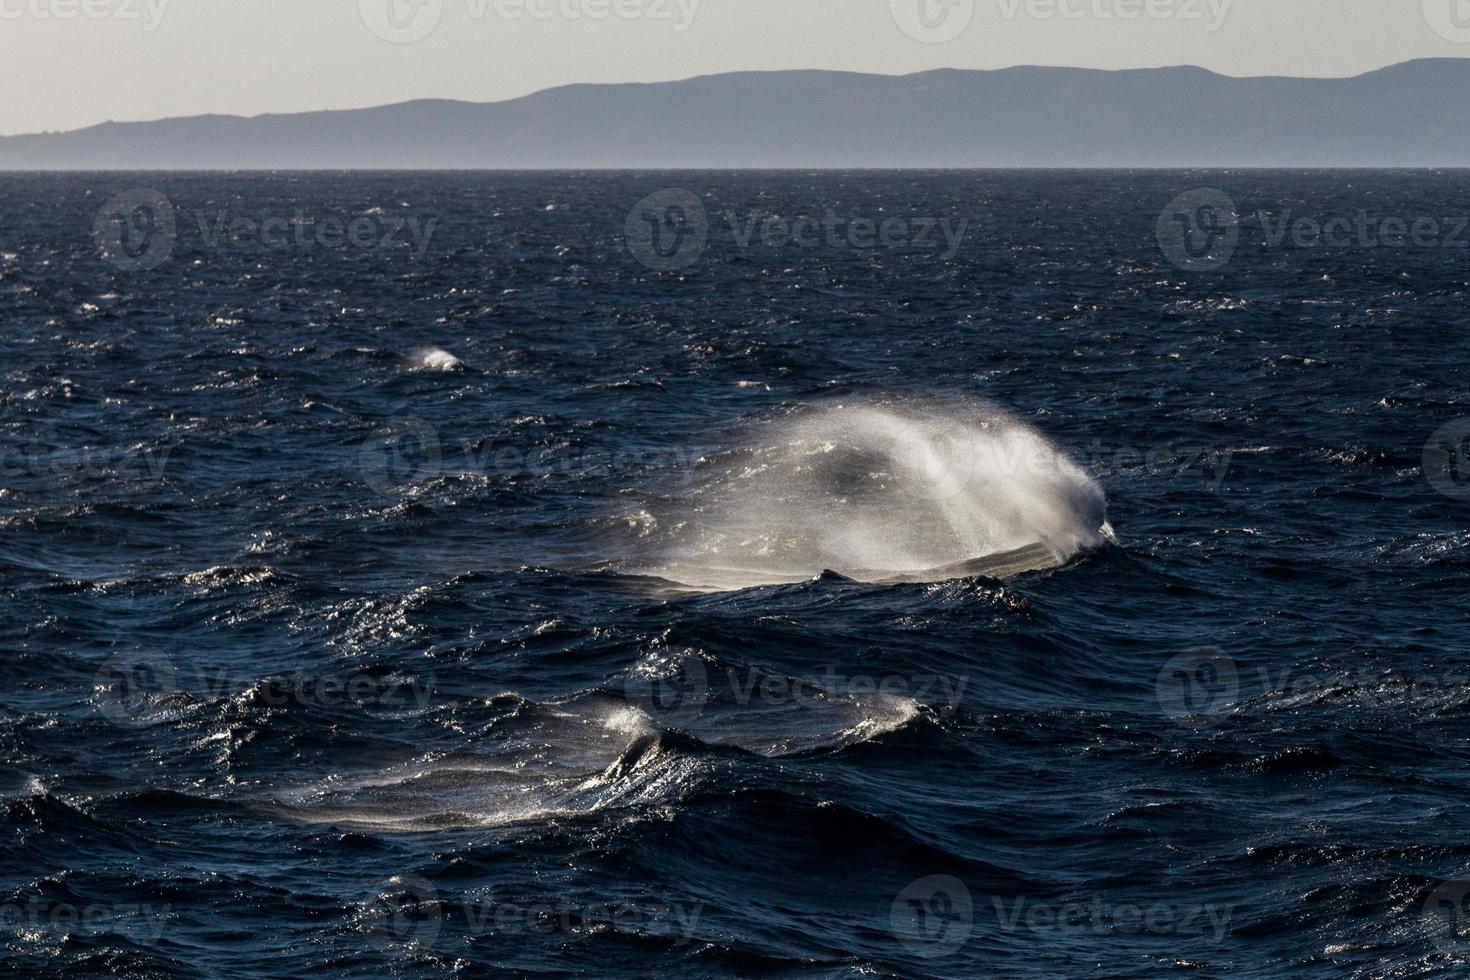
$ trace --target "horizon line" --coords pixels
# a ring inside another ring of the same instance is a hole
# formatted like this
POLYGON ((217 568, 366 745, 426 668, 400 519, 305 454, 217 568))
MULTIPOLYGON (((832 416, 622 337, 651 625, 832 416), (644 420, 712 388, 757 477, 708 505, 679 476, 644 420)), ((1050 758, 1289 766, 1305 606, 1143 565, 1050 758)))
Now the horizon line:
POLYGON ((1314 174, 1323 173, 1470 173, 1470 164, 1405 166, 1218 166, 1212 167, 1149 165, 1131 166, 1013 167, 993 166, 947 167, 822 166, 804 167, 781 166, 640 168, 636 167, 529 167, 510 168, 418 167, 390 168, 318 167, 262 168, 243 167, 74 169, 0 169, 0 176, 69 176, 146 174, 159 175, 234 174, 263 175, 286 174, 491 174, 510 175, 533 174, 696 174, 925 173, 1102 173, 1199 174, 1225 175, 1240 173, 1314 174))

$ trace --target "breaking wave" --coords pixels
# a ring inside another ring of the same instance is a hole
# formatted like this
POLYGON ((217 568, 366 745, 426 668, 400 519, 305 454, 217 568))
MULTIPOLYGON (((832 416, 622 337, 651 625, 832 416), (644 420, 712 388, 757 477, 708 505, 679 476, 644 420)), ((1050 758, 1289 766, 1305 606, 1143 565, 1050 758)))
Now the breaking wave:
POLYGON ((1105 494, 1095 481, 1056 444, 1006 412, 990 406, 844 403, 815 407, 772 426, 755 445, 701 461, 715 469, 671 515, 660 515, 659 524, 670 529, 648 573, 702 590, 719 591, 805 580, 828 570, 865 582, 937 581, 984 574, 998 576, 1060 565, 1109 538, 1105 494))

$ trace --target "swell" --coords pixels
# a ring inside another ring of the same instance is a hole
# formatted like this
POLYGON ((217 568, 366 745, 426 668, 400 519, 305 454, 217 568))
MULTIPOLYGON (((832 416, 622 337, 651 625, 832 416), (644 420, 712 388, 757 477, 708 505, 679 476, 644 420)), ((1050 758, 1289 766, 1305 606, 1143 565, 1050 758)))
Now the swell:
MULTIPOLYGON (((750 709, 713 685, 700 693, 710 699, 691 714, 666 715, 646 698, 636 667, 621 689, 590 690, 562 701, 540 702, 505 693, 483 707, 491 714, 460 747, 433 751, 383 769, 343 767, 322 781, 278 788, 270 796, 280 819, 383 832, 416 832, 473 827, 488 828, 558 818, 680 804, 711 780, 717 785, 764 769, 772 759, 814 758, 867 743, 916 744, 933 738, 941 724, 932 710, 908 697, 815 692, 808 708, 750 709)), ((468 715, 439 721, 462 725, 468 715)))

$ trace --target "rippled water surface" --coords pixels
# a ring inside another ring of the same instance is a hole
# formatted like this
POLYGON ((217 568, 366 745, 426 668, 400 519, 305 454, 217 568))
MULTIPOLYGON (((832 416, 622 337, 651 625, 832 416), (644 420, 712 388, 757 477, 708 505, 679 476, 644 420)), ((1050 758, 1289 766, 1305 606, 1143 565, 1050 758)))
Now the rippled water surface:
POLYGON ((0 644, 0 936, 5 964, 24 975, 170 977, 690 976, 786 977, 1462 975, 1470 955, 1458 918, 1470 876, 1470 503, 1461 450, 1467 417, 1467 174, 1111 173, 97 175, 0 177, 0 644), (1170 201, 1199 187, 1218 191, 1183 209, 1185 240, 1170 239, 1170 201), (1277 230, 1300 218, 1352 224, 1329 240, 1277 230), (1213 206, 1220 196, 1241 215, 1233 256, 1213 206))

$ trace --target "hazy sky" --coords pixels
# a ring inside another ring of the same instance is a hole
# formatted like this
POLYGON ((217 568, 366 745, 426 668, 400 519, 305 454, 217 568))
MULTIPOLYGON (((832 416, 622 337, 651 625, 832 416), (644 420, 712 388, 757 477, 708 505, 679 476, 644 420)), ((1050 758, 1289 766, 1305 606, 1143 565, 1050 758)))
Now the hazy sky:
POLYGON ((902 73, 938 67, 996 68, 1022 63, 1111 68, 1195 64, 1228 74, 1349 75, 1420 56, 1470 56, 1470 0, 0 0, 0 134, 67 129, 111 119, 130 120, 212 112, 242 114, 366 106, 423 97, 498 100, 569 82, 655 81, 740 69, 822 68, 902 73))

